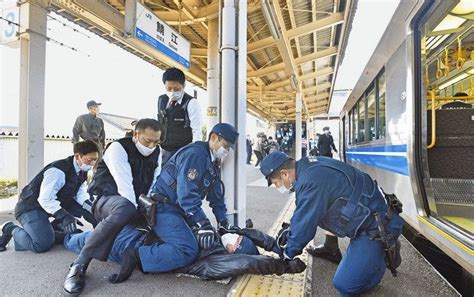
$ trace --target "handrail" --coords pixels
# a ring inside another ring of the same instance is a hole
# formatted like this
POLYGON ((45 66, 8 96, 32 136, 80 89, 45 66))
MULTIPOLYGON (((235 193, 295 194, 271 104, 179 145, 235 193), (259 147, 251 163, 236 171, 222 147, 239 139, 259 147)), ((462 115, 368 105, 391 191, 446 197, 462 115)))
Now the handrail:
POLYGON ((427 149, 430 149, 434 147, 436 142, 436 118, 435 99, 435 95, 434 91, 430 91, 431 103, 431 142, 427 147, 427 149))
MULTIPOLYGON (((434 100, 441 100, 439 101, 448 100, 454 100, 458 101, 469 100, 473 100, 474 98, 474 96, 459 96, 457 97, 452 96, 448 97, 435 97, 434 100)), ((431 100, 431 97, 427 97, 427 100, 431 100)))

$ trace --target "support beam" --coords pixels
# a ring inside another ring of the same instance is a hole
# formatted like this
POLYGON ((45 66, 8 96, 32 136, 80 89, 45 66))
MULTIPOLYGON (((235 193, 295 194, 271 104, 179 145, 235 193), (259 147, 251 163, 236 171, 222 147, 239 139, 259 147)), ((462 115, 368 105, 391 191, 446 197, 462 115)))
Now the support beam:
POLYGON ((207 133, 219 122, 221 112, 220 99, 220 70, 219 47, 219 19, 215 19, 208 22, 208 43, 209 45, 207 49, 207 93, 208 97, 207 118, 207 133))
POLYGON ((303 94, 299 92, 299 93, 296 94, 295 123, 295 159, 297 160, 301 159, 302 155, 302 106, 303 94))
POLYGON ((274 41, 275 41, 272 37, 268 37, 266 38, 252 42, 247 45, 247 54, 252 53, 263 49, 275 45, 274 41))
POLYGON ((306 80, 319 77, 330 75, 330 74, 334 73, 334 68, 330 67, 328 67, 320 70, 318 70, 315 72, 311 72, 306 74, 299 77, 301 82, 305 81, 306 80))
MULTIPOLYGON (((208 49, 206 48, 193 48, 192 46, 191 51, 191 56, 193 57, 197 57, 204 58, 208 57, 208 49)), ((209 35, 208 33, 208 37, 209 39, 209 35)), ((209 23, 212 22, 211 20, 209 23)), ((214 20, 212 21, 217 21, 215 20, 214 20)))
POLYGON ((319 51, 317 51, 311 54, 300 57, 295 59, 295 64, 299 65, 316 60, 323 58, 326 58, 337 54, 338 50, 337 47, 330 47, 330 48, 319 51))
POLYGON ((330 16, 323 18, 314 22, 288 30, 286 36, 291 39, 317 31, 328 28, 332 26, 340 24, 344 22, 344 17, 343 13, 335 13, 330 16))
POLYGON ((19 171, 18 184, 20 189, 32 180, 38 172, 40 172, 44 165, 44 107, 45 75, 46 45, 46 40, 47 24, 47 12, 40 6, 47 6, 46 1, 38 1, 39 6, 30 4, 29 2, 23 2, 20 7, 20 74, 19 129, 19 171), (39 34, 30 33, 30 30, 39 34))
POLYGON ((317 91, 325 90, 331 87, 331 83, 327 82, 311 87, 307 88, 303 88, 303 92, 306 94, 314 92, 319 92, 317 91))
POLYGON ((261 68, 257 70, 253 71, 249 71, 247 75, 249 77, 260 77, 264 76, 280 71, 285 70, 285 64, 283 63, 279 63, 277 64, 261 68))

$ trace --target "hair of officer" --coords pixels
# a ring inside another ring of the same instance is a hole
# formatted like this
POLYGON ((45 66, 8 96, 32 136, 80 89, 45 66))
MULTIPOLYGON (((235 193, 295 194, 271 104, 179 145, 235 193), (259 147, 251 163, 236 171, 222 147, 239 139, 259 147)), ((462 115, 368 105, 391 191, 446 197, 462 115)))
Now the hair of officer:
POLYGON ((164 84, 167 81, 174 81, 178 82, 183 85, 184 85, 185 81, 185 74, 180 69, 173 67, 172 68, 168 68, 163 74, 162 80, 164 84))
POLYGON ((153 131, 160 132, 163 130, 163 126, 157 120, 149 118, 144 118, 146 119, 142 119, 138 120, 135 126, 135 131, 142 131, 146 129, 152 129, 153 131))
POLYGON ((79 153, 81 156, 86 155, 90 153, 99 152, 99 148, 96 142, 95 142, 91 140, 84 140, 86 141, 81 141, 74 144, 73 149, 74 154, 79 153))
POLYGON ((296 162, 295 160, 290 158, 291 159, 286 160, 280 167, 273 171, 273 172, 270 176, 271 179, 275 179, 279 178, 280 172, 280 171, 285 169, 288 170, 295 169, 296 167, 296 162))
POLYGON ((467 97, 468 95, 467 93, 463 92, 458 92, 456 93, 455 93, 453 97, 467 97))

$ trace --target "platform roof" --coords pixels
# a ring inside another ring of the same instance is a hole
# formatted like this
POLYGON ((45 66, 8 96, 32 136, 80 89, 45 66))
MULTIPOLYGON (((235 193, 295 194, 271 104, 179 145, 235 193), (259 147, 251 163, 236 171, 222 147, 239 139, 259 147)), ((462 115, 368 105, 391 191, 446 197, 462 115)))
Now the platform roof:
MULTIPOLYGON (((335 75, 339 64, 340 56, 346 42, 348 24, 354 12, 354 1, 348 0, 248 0, 248 46, 247 67, 248 109, 270 120, 292 120, 295 116, 296 84, 300 84, 303 92, 303 117, 309 117, 328 112, 330 100, 333 90, 335 75)), ((170 25, 191 41, 191 69, 186 73, 188 79, 195 84, 206 88, 208 29, 207 22, 219 16, 219 0, 145 0, 144 4, 170 25)), ((162 69, 170 66, 143 50, 130 45, 123 35, 125 7, 125 0, 50 0, 52 10, 162 69)))

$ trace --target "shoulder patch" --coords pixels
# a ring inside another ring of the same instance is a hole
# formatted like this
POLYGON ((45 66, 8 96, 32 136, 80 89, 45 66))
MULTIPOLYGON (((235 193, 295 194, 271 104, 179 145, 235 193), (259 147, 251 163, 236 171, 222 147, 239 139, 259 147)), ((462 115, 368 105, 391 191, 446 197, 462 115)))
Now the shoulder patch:
POLYGON ((192 168, 188 170, 187 177, 188 181, 192 181, 196 179, 198 177, 198 173, 196 169, 192 168))
POLYGON ((312 163, 313 162, 318 162, 317 158, 313 156, 309 156, 308 159, 308 161, 312 163))

